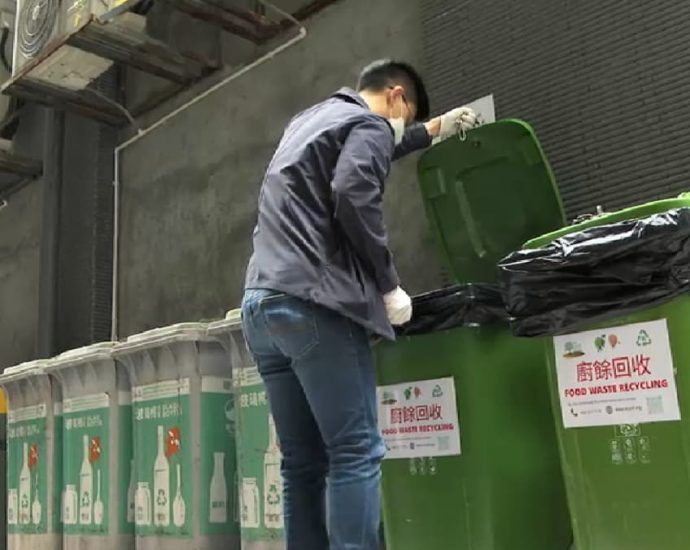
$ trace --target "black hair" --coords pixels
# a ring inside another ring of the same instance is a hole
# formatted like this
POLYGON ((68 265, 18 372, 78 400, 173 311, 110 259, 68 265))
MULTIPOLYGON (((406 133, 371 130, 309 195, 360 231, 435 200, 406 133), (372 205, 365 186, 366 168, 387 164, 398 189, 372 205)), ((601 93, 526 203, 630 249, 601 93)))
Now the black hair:
POLYGON ((422 121, 429 117, 430 108, 428 95, 423 80, 417 71, 408 63, 386 59, 381 59, 373 62, 363 69, 358 80, 357 87, 358 91, 364 90, 381 91, 391 86, 400 85, 404 87, 410 100, 417 105, 416 121, 422 121))

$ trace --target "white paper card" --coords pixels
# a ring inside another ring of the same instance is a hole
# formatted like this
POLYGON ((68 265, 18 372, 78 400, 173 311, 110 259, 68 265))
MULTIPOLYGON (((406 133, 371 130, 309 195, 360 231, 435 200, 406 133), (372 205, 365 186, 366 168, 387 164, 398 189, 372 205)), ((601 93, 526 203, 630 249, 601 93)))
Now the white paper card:
POLYGON ((377 389, 379 424, 387 449, 386 459, 396 459, 461 455, 460 435, 454 378, 444 378, 383 386, 377 389))
POLYGON ((644 423, 681 420, 671 352, 666 320, 649 322, 554 337, 558 384, 563 422, 566 428, 644 423))

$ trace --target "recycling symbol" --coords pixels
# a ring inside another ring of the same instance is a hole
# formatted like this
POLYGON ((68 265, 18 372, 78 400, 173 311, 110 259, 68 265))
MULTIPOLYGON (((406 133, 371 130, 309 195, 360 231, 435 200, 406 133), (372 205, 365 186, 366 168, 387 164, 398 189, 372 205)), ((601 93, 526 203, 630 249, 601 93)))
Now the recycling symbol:
POLYGON ((436 398, 442 397, 444 395, 443 392, 442 387, 441 389, 440 385, 436 385, 433 390, 432 392, 432 396, 436 398))
POLYGON ((638 335, 637 341, 637 345, 640 347, 648 346, 652 344, 652 342, 651 338, 646 330, 641 330, 638 335))
POLYGON ((277 488, 275 484, 271 484, 269 488, 268 494, 266 498, 268 505, 276 505, 280 503, 281 498, 277 488))

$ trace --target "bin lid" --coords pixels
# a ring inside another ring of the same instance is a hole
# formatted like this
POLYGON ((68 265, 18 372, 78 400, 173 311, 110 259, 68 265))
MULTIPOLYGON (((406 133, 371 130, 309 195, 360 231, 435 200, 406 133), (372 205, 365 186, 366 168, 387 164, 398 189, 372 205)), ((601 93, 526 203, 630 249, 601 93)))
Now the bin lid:
POLYGON ((227 312, 225 319, 213 322, 208 325, 208 335, 215 337, 227 332, 234 331, 241 327, 241 309, 234 309, 227 312))
POLYGON ((46 359, 40 359, 19 364, 15 366, 9 367, 0 375, 0 385, 35 376, 39 376, 45 374, 45 368, 51 365, 52 360, 46 359))
POLYGON ((640 219, 660 213, 679 208, 686 208, 690 207, 690 193, 683 193, 676 198, 666 199, 652 202, 624 209, 610 213, 605 213, 591 218, 580 223, 574 224, 532 239, 525 243, 523 247, 529 249, 540 248, 563 236, 594 227, 616 223, 628 220, 640 219))
POLYGON ((496 264, 499 260, 518 248, 527 240, 563 226, 565 222, 562 204, 549 163, 531 126, 521 120, 502 120, 468 132, 465 142, 455 138, 448 139, 426 152, 418 163, 419 182, 429 222, 442 255, 456 282, 495 282, 497 278, 496 264))
POLYGON ((128 337, 126 341, 115 346, 113 350, 113 355, 118 355, 140 351, 149 348, 161 347, 167 345, 177 342, 188 341, 204 341, 208 340, 207 331, 207 325, 203 323, 192 322, 188 323, 182 323, 154 329, 128 337))
POLYGON ((67 351, 59 355, 53 359, 49 367, 51 369, 59 369, 75 365, 76 364, 85 363, 97 360, 107 360, 112 358, 112 351, 118 342, 102 342, 91 345, 67 351))

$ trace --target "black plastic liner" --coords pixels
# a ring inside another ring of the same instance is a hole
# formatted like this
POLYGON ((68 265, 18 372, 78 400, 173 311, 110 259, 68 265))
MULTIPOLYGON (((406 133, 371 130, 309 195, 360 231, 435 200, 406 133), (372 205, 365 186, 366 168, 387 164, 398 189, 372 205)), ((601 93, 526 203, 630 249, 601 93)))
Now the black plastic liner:
POLYGON ((561 237, 543 248, 517 251, 499 263, 500 280, 508 312, 513 318, 512 327, 515 336, 531 336, 554 335, 575 330, 587 324, 629 314, 644 308, 660 305, 690 290, 690 208, 681 208, 637 220, 630 220, 588 229, 561 237))
POLYGON ((498 285, 480 284, 466 284, 453 286, 413 297, 413 317, 409 323, 396 329, 397 336, 406 336, 422 334, 460 327, 473 327, 500 322, 508 322, 508 317, 498 285))

